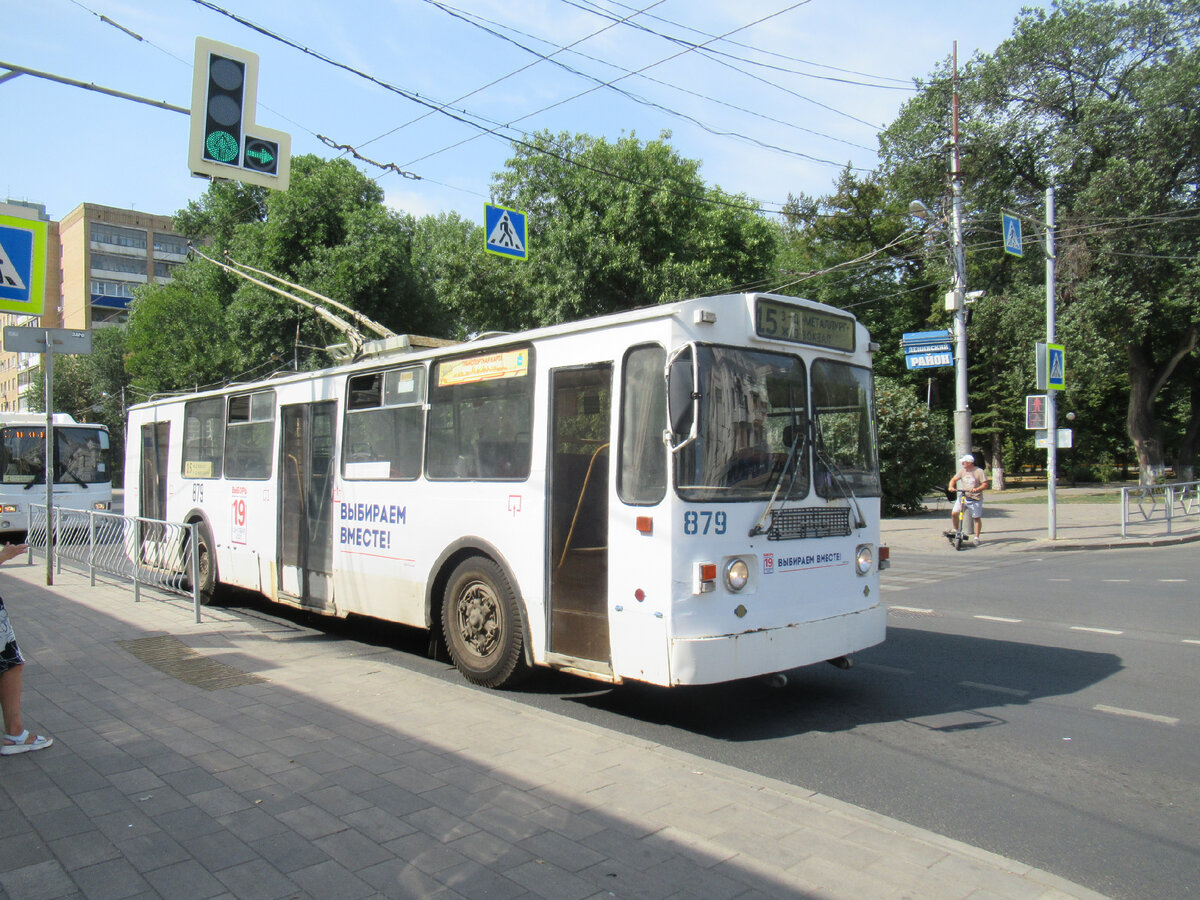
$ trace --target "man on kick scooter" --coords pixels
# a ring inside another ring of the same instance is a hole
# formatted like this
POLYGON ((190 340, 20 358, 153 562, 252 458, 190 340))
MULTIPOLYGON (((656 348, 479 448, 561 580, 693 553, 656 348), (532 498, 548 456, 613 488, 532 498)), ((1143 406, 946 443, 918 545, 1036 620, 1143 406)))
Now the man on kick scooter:
POLYGON ((961 467, 949 482, 949 491, 965 492, 959 493, 952 510, 952 531, 947 533, 947 537, 951 537, 960 530, 960 522, 964 505, 974 521, 974 545, 979 546, 982 523, 982 493, 990 484, 984 471, 976 466, 974 458, 971 454, 964 454, 959 460, 961 467))

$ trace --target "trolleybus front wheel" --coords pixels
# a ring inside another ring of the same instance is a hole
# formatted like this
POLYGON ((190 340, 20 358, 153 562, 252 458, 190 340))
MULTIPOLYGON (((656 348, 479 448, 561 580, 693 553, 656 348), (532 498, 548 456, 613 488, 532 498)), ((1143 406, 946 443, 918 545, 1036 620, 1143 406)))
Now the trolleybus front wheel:
POLYGON ((523 623, 515 591, 503 570, 492 560, 481 557, 472 557, 459 564, 448 581, 441 614, 444 635, 449 652, 457 668, 468 681, 486 687, 498 687, 515 682, 526 671, 523 656, 523 623))

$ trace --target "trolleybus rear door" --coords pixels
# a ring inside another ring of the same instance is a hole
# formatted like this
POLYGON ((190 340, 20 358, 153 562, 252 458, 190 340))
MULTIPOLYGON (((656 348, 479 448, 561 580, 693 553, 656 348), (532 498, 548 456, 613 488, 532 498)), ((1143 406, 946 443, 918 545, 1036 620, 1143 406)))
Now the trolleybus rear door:
POLYGON ((549 649, 552 655, 578 661, 576 667, 601 674, 611 673, 608 609, 608 517, 612 364, 607 363, 585 367, 556 369, 551 372, 552 424, 550 436, 548 506, 551 552, 548 560, 550 607, 549 649))
POLYGON ((323 609, 332 607, 331 575, 332 566, 331 525, 334 426, 336 418, 336 401, 286 405, 280 408, 282 435, 279 472, 279 591, 299 600, 302 605, 323 609))

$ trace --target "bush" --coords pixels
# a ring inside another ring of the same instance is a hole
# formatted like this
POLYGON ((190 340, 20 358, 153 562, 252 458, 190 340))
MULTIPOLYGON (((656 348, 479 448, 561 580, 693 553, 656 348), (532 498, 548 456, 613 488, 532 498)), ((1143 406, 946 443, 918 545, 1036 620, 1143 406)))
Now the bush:
POLYGON ((943 484, 950 478, 946 470, 948 447, 950 439, 948 418, 943 412, 930 410, 913 389, 892 378, 876 377, 876 405, 879 433, 879 451, 883 494, 882 511, 884 515, 920 512, 923 508, 922 498, 933 488, 943 484))

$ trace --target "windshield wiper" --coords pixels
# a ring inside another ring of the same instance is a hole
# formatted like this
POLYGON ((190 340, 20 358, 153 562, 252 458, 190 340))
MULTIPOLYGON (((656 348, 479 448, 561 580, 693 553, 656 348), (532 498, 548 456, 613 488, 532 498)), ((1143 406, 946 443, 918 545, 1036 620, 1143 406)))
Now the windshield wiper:
MULTIPOLYGON (((767 530, 764 526, 779 498, 784 481, 790 470, 791 474, 786 493, 790 495, 799 474, 799 467, 798 460, 803 456, 803 452, 809 440, 811 424, 809 420, 804 427, 793 426, 795 434, 786 459, 784 467, 781 471, 772 495, 759 518, 749 532, 749 536, 753 537, 763 534, 767 530)), ((793 409, 793 422, 795 418, 793 409)))
POLYGON ((816 428, 816 434, 814 442, 814 452, 817 458, 831 475, 833 484, 837 486, 842 495, 854 508, 856 520, 855 527, 859 529, 866 527, 866 522, 852 488, 847 492, 845 477, 838 465, 826 451, 818 418, 816 428))

